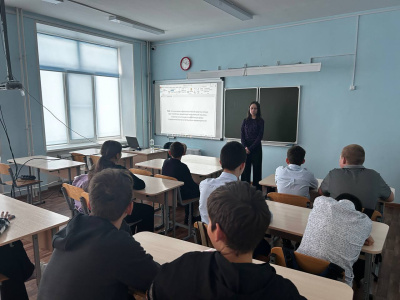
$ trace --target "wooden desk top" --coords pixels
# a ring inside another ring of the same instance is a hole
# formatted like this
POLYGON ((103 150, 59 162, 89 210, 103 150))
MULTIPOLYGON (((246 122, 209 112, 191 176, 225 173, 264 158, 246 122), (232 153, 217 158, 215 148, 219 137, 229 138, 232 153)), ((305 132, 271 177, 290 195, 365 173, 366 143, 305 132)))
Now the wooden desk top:
POLYGON ((174 189, 183 185, 184 185, 184 183, 180 181, 176 181, 172 180, 157 178, 149 176, 135 174, 135 176, 136 176, 144 181, 146 185, 145 189, 139 190, 134 190, 134 195, 137 194, 151 196, 155 196, 166 192, 174 189))
POLYGON ((91 148, 87 149, 84 149, 72 151, 68 152, 71 154, 74 153, 80 154, 84 156, 86 156, 95 155, 100 153, 100 148, 91 148))
MULTIPOLYGON (((217 165, 203 164, 196 163, 190 162, 186 163, 192 175, 204 176, 206 177, 218 172, 219 172, 223 169, 220 165, 216 166, 217 165)), ((165 159, 154 159, 152 160, 145 161, 138 163, 136 163, 136 166, 152 169, 159 170, 161 170, 165 159)))
POLYGON ((154 149, 153 151, 150 149, 144 149, 140 150, 140 151, 135 149, 129 148, 124 148, 123 147, 122 152, 138 154, 139 155, 146 155, 150 156, 155 153, 159 153, 168 152, 168 150, 166 149, 154 149))
MULTIPOLYGON (((273 218, 269 228, 274 230, 291 234, 302 237, 305 231, 311 209, 299 207, 282 203, 266 200, 270 210, 273 214, 273 218)), ((363 246, 362 251, 371 254, 377 254, 381 253, 388 233, 389 227, 387 224, 376 222, 372 222, 372 230, 371 235, 375 241, 373 245, 369 246, 363 246)))
MULTIPOLYGON (((305 296, 308 299, 348 299, 352 299, 353 293, 352 289, 347 285, 341 282, 328 279, 298 271, 274 265, 277 273, 278 274, 290 280, 296 285, 301 295, 305 296)), ((167 263, 172 261, 179 257, 183 254, 192 251, 203 251, 211 249, 207 247, 157 234, 149 232, 141 232, 134 235, 135 240, 139 242, 145 250, 153 256, 154 260, 161 264, 167 263)), ((259 261, 253 260, 254 263, 263 263, 259 261)))
POLYGON ((6 211, 16 216, 11 222, 10 226, 4 233, 0 235, 0 246, 7 244, 25 237, 30 236, 65 224, 69 221, 68 217, 31 205, 4 195, 0 194, 0 211, 6 211))
MULTIPOLYGON (((32 156, 20 158, 16 158, 15 160, 17 164, 22 165, 26 162, 25 166, 36 168, 48 171, 55 171, 72 168, 81 166, 86 164, 79 162, 69 160, 60 159, 53 157, 48 156, 36 155, 37 156, 32 156)), ((9 159, 8 162, 13 163, 13 159, 9 159)))
MULTIPOLYGON (((121 154, 121 158, 119 159, 128 159, 136 156, 138 154, 130 153, 122 152, 121 154)), ((94 154, 94 156, 102 157, 101 156, 101 154, 94 154)))
POLYGON ((182 157, 182 162, 187 163, 185 164, 192 163, 203 164, 216 166, 219 167, 220 167, 220 165, 219 158, 215 157, 206 156, 198 155, 187 154, 182 157))

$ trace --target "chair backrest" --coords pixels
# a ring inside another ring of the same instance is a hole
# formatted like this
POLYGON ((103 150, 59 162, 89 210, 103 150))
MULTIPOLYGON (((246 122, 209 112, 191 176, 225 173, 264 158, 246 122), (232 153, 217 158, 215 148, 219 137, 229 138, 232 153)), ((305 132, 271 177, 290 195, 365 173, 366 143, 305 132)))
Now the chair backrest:
POLYGON ((89 194, 86 192, 82 192, 80 199, 81 203, 83 204, 84 201, 86 205, 86 206, 90 212, 90 207, 89 194))
POLYGON ((213 247, 208 235, 207 230, 208 225, 206 223, 199 221, 198 221, 194 223, 194 226, 196 230, 197 235, 200 239, 201 245, 208 247, 213 247))
POLYGON ((0 174, 5 175, 9 175, 9 172, 10 166, 7 164, 0 163, 0 174))
POLYGON ((85 158, 85 156, 81 154, 77 153, 70 153, 73 161, 77 161, 79 162, 86 163, 85 158))
POLYGON ((91 165, 93 165, 97 163, 99 161, 100 157, 101 156, 91 155, 90 154, 91 165))
POLYGON ((287 194, 279 193, 275 192, 267 193, 267 197, 271 199, 273 201, 287 204, 301 207, 310 208, 311 206, 310 200, 307 198, 302 196, 287 194))
POLYGON ((134 174, 136 174, 148 176, 152 176, 153 174, 149 171, 141 169, 135 168, 130 168, 129 171, 134 174))
POLYGON ((159 174, 155 174, 154 177, 159 178, 172 180, 177 181, 177 179, 173 177, 168 176, 159 174))
MULTIPOLYGON (((372 221, 381 222, 382 222, 382 215, 379 211, 375 210, 374 211, 372 214, 370 218, 372 221)), ((363 213, 365 209, 363 207, 362 211, 363 213)))
POLYGON ((86 204, 86 201, 81 202, 81 199, 81 196, 84 191, 83 189, 78 187, 63 183, 61 189, 65 199, 71 211, 72 217, 78 212, 75 207, 75 201, 79 201, 81 203, 83 212, 86 214, 90 214, 88 208, 86 204))
MULTIPOLYGON (((301 269, 305 272, 317 275, 321 274, 322 272, 326 270, 330 263, 329 261, 324 260, 309 256, 296 252, 294 252, 297 263, 301 269)), ((286 264, 283 251, 281 247, 275 247, 271 249, 271 253, 275 255, 275 263, 286 268, 286 264)))

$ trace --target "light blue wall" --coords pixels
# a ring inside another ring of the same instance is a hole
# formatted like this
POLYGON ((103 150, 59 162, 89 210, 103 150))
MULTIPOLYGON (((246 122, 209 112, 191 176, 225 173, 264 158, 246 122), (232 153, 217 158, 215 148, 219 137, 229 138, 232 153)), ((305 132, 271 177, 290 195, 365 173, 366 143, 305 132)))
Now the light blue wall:
MULTIPOLYGON (((354 56, 344 56, 316 58, 312 62, 322 62, 321 72, 255 76, 226 78, 225 88, 244 87, 252 87, 301 86, 301 96, 299 130, 299 144, 307 150, 305 166, 316 174, 317 178, 324 178, 328 171, 338 166, 338 161, 341 149, 346 145, 352 143, 362 144, 366 151, 365 167, 376 169, 389 184, 400 192, 400 174, 398 153, 400 149, 400 121, 398 116, 400 109, 400 7, 396 11, 361 14, 359 21, 358 52, 355 79, 356 91, 349 91, 353 74, 354 56)), ((343 55, 355 53, 357 19, 357 15, 327 20, 322 20, 294 26, 280 26, 280 28, 264 28, 250 32, 238 32, 206 37, 193 38, 185 40, 156 43, 156 50, 151 52, 153 80, 186 79, 186 73, 180 69, 179 62, 182 57, 189 56, 192 61, 192 71, 224 69, 247 66, 274 65, 279 61, 284 64, 300 62, 308 63, 312 57, 343 55)), ((263 146, 263 177, 273 173, 277 166, 284 164, 287 148, 281 147, 263 146)), ((200 148, 204 155, 219 156, 219 151, 226 141, 216 141, 179 138, 191 148, 200 148)), ((164 144, 168 139, 164 137, 156 137, 156 144, 164 144)), ((400 202, 400 195, 395 202, 400 202)))

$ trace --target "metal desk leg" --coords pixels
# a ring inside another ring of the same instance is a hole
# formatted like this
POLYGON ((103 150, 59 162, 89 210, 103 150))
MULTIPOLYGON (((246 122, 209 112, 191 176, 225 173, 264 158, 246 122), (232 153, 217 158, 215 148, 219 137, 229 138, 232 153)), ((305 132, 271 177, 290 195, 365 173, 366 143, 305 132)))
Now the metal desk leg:
POLYGON ((39 248, 38 235, 36 234, 32 236, 34 253, 34 258, 36 273, 36 277, 37 285, 39 286, 41 278, 40 258, 39 252, 39 248))
POLYGON ((367 300, 369 299, 370 291, 371 274, 372 270, 371 269, 372 261, 372 257, 373 255, 369 253, 365 253, 365 267, 363 283, 363 288, 364 292, 363 299, 367 300))
POLYGON ((173 236, 175 239, 176 235, 176 214, 177 198, 177 190, 176 187, 173 191, 173 206, 172 215, 173 221, 172 219, 173 225, 173 236))
POLYGON ((168 203, 168 194, 166 191, 164 194, 164 212, 163 210, 164 216, 164 233, 166 236, 169 228, 169 224, 168 211, 169 210, 168 203))

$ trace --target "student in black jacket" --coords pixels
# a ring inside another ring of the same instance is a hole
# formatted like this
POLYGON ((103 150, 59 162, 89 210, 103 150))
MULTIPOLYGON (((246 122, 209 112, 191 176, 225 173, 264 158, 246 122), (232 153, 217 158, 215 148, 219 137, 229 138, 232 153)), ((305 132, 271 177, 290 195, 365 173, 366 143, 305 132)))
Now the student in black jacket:
MULTIPOLYGON (((164 175, 173 177, 180 181, 184 182, 184 185, 180 187, 180 189, 182 200, 192 199, 200 196, 199 185, 195 183, 192 177, 189 169, 186 164, 181 162, 181 158, 185 153, 185 145, 179 142, 173 142, 170 147, 169 154, 171 158, 166 159, 162 167, 162 174, 164 175)), ((187 205, 185 208, 185 224, 188 224, 189 209, 187 205)), ((193 222, 200 221, 200 216, 191 218, 193 222)))
POLYGON ((261 264, 252 264, 252 257, 253 251, 269 226, 271 215, 262 193, 251 186, 246 182, 235 181, 226 184, 218 188, 209 196, 207 204, 209 218, 208 235, 216 250, 211 252, 189 252, 172 262, 163 265, 148 292, 149 299, 211 299, 216 300, 221 299, 304 299, 292 282, 275 273, 275 269, 267 263, 261 264))
MULTIPOLYGON (((124 166, 119 165, 116 163, 120 160, 122 153, 122 145, 116 141, 108 140, 102 145, 101 150, 101 157, 97 163, 91 169, 88 174, 88 181, 86 189, 94 175, 107 168, 127 170, 124 166)), ((152 206, 140 203, 135 203, 132 213, 125 218, 126 223, 133 223, 139 220, 142 220, 137 225, 137 232, 146 231, 154 232, 154 210, 152 206)), ((132 177, 134 190, 140 190, 145 188, 145 182, 133 174, 129 172, 130 176, 132 177)), ((135 232, 135 228, 131 228, 131 232, 135 232)))
POLYGON ((98 173, 91 179, 89 187, 91 215, 78 214, 70 221, 66 227, 56 234, 53 240, 54 251, 41 280, 38 296, 38 300, 67 300, 71 299, 78 300, 94 299, 101 300, 133 299, 128 293, 128 287, 143 291, 147 290, 159 270, 159 266, 153 259, 129 233, 121 228, 124 218, 129 215, 135 205, 132 201, 132 178, 128 171, 109 168, 98 173))

